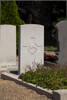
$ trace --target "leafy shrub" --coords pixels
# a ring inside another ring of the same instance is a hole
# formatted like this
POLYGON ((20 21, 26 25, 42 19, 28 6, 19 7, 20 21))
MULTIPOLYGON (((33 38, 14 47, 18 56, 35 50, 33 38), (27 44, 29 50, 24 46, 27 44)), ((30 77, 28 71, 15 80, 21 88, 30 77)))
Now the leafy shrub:
POLYGON ((51 90, 58 89, 67 89, 67 68, 65 67, 60 67, 56 66, 58 67, 53 66, 56 68, 50 67, 46 66, 48 67, 43 66, 39 65, 38 64, 36 71, 31 71, 33 70, 26 72, 24 75, 23 73, 18 77, 24 81, 35 84, 38 86, 40 86, 44 88, 53 89, 51 90))

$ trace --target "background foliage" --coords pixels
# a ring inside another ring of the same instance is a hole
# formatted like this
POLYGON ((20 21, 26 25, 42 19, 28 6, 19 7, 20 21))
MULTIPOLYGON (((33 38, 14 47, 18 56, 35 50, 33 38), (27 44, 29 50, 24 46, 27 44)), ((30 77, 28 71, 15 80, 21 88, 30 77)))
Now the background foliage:
POLYGON ((16 3, 16 1, 2 1, 1 4, 1 24, 12 24, 13 25, 24 24, 24 21, 21 19, 20 18, 18 12, 18 7, 16 3))
POLYGON ((19 8, 18 11, 19 9, 19 13, 20 17, 25 21, 25 23, 31 24, 30 23, 36 24, 40 24, 44 25, 44 35, 45 33, 44 37, 45 35, 44 39, 45 38, 44 44, 47 46, 56 46, 57 44, 57 40, 55 34, 56 36, 56 30, 54 26, 57 25, 55 24, 62 20, 66 18, 66 1, 47 1, 49 0, 45 1, 36 1, 32 0, 34 1, 25 1, 27 2, 23 1, 19 1, 19 3, 17 0, 17 4, 19 8))

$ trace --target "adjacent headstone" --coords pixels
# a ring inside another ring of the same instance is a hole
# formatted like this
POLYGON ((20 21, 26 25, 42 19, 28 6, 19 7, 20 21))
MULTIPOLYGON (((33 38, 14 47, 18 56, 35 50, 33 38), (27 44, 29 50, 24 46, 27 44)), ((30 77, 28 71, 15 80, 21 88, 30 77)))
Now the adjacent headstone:
POLYGON ((56 27, 58 32, 58 36, 59 46, 59 50, 58 63, 61 65, 67 65, 67 21, 62 21, 60 22, 56 25, 56 27))
POLYGON ((19 61, 20 69, 20 73, 26 73, 24 72, 29 70, 29 68, 34 69, 36 66, 36 64, 44 64, 44 26, 40 25, 32 24, 27 24, 23 25, 20 25, 20 63, 19 61))
POLYGON ((16 65, 16 26, 10 25, 0 25, 0 66, 2 67, 12 65, 16 65))

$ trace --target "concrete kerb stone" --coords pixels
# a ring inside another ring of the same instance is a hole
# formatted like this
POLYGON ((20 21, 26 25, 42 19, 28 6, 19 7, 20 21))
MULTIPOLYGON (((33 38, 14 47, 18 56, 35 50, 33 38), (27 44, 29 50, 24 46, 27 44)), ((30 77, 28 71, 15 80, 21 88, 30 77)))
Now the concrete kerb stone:
POLYGON ((29 83, 26 82, 21 80, 22 79, 17 78, 20 76, 9 73, 5 72, 1 74, 1 78, 5 80, 10 80, 16 82, 18 84, 23 85, 23 86, 33 90, 42 95, 46 95, 47 97, 52 98, 52 90, 44 89, 40 87, 33 84, 29 83))
POLYGON ((62 89, 58 90, 54 90, 53 93, 53 100, 67 100, 67 89, 62 89))
POLYGON ((9 73, 5 72, 1 74, 1 78, 6 80, 10 80, 16 82, 16 83, 24 86, 28 88, 33 90, 42 95, 46 95, 48 97, 53 99, 51 100, 67 100, 67 89, 54 90, 50 90, 42 88, 33 84, 29 83, 26 82, 21 80, 22 79, 17 78, 20 76, 9 73))

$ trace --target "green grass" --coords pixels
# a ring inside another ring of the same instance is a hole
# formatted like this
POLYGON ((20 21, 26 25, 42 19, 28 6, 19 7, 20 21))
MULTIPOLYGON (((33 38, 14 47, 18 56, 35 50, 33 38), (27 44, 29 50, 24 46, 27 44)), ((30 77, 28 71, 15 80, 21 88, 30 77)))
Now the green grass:
POLYGON ((48 50, 57 50, 57 47, 51 46, 45 46, 45 49, 44 47, 45 51, 48 50))

